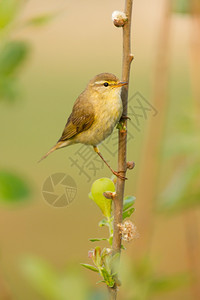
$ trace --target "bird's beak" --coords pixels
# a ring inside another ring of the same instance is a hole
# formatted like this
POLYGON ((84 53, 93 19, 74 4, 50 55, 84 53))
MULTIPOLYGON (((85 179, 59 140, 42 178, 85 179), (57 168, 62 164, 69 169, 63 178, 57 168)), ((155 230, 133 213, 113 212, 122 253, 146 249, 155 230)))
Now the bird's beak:
POLYGON ((119 87, 123 86, 128 85, 128 82, 120 82, 117 84, 113 86, 115 87, 119 87))

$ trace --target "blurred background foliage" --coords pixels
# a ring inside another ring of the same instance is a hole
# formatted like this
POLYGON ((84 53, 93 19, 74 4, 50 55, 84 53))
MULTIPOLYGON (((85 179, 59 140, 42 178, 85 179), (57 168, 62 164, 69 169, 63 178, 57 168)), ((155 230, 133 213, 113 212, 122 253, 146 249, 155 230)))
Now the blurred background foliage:
MULTIPOLYGON (((19 98, 19 94, 17 81, 20 70, 27 58, 31 47, 27 41, 11 38, 14 32, 25 26, 40 26, 46 24, 54 18, 56 14, 46 14, 37 16, 29 19, 25 22, 21 22, 17 19, 26 1, 4 0, 0 2, 0 78, 0 101, 7 101, 11 102, 19 98)), ((12 203, 14 204, 20 200, 25 200, 29 198, 31 193, 31 190, 27 182, 16 174, 9 171, 0 170, 0 203, 12 203)))
MULTIPOLYGON (((89 237, 101 235, 102 228, 97 231, 96 225, 101 216, 87 196, 93 180, 107 175, 108 170, 100 167, 94 172, 90 173, 92 181, 71 164, 71 160, 79 149, 79 145, 61 151, 39 165, 36 163, 43 153, 55 143, 66 121, 74 101, 94 74, 106 71, 121 75, 121 40, 120 29, 115 29, 110 20, 112 11, 118 9, 123 9, 124 1, 79 1, 74 3, 70 1, 36 0, 0 0, 0 125, 1 146, 0 169, 0 232, 1 236, 0 251, 0 299, 64 299, 85 299, 106 300, 106 291, 99 285, 95 285, 99 275, 91 274, 79 267, 79 263, 86 260, 89 237), (77 183, 77 199, 68 208, 56 209, 47 205, 41 195, 43 183, 47 177, 56 172, 69 173, 77 183)), ((199 150, 200 146, 199 132, 200 122, 200 92, 199 88, 200 68, 200 4, 198 0, 161 0, 143 0, 134 2, 133 23, 133 51, 135 58, 131 73, 130 96, 139 91, 158 112, 157 116, 140 117, 139 130, 135 130, 130 122, 129 129, 132 135, 128 147, 128 159, 136 161, 136 168, 128 174, 129 179, 126 185, 126 194, 136 195, 136 211, 133 219, 140 233, 140 238, 127 246, 127 259, 122 256, 121 279, 123 283, 118 299, 132 300, 167 299, 200 299, 200 264, 199 260, 200 244, 199 236, 200 170, 199 150)), ((109 142, 101 146, 104 156, 116 166, 116 154, 112 155, 113 141, 109 142)), ((136 120, 131 115, 132 123, 136 120)))

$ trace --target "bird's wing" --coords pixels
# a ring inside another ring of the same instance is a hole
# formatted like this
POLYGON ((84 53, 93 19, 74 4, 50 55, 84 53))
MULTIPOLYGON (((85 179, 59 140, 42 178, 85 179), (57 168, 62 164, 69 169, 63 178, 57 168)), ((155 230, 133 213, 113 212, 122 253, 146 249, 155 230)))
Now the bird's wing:
POLYGON ((63 132, 61 137, 58 141, 64 141, 69 139, 73 137, 79 133, 86 130, 90 128, 90 127, 94 121, 94 113, 93 106, 88 101, 88 103, 84 101, 83 100, 82 98, 78 98, 74 106, 71 114, 66 124, 63 132))

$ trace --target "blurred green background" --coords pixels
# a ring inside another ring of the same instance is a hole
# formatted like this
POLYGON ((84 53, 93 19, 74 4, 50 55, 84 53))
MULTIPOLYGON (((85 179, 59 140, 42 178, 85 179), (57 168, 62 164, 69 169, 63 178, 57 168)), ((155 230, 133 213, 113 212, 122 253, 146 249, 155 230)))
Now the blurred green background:
MULTIPOLYGON (((92 182, 98 178, 111 176, 106 167, 95 172, 88 168, 90 180, 75 167, 71 165, 70 157, 75 158, 80 144, 56 152, 38 165, 37 161, 58 139, 69 115, 74 101, 94 75, 103 72, 111 72, 121 77, 122 45, 122 31, 112 25, 111 15, 114 10, 123 10, 124 1, 103 1, 31 0, 27 1, 0 0, 0 133, 1 143, 0 152, 0 299, 64 299, 107 299, 101 285, 94 285, 99 276, 82 269, 79 263, 89 261, 87 254, 91 246, 88 239, 102 234, 105 230, 97 226, 101 216, 95 205, 88 197, 92 182), (43 185, 47 177, 56 173, 65 173, 73 178, 77 186, 77 193, 74 201, 66 207, 56 208, 48 204, 42 196, 43 185)), ((140 0, 134 1, 132 31, 132 49, 134 56, 131 72, 129 98, 139 92, 139 98, 149 109, 146 116, 137 107, 137 96, 131 100, 129 109, 131 120, 129 126, 131 137, 128 143, 128 160, 134 160, 136 166, 133 171, 129 171, 125 194, 137 196, 133 220, 140 234, 140 238, 127 245, 127 251, 122 253, 122 286, 118 299, 134 300, 139 299, 200 299, 200 262, 198 258, 200 249, 199 230, 200 177, 199 140, 200 92, 199 88, 200 68, 200 34, 199 1, 140 0), (138 123, 132 112, 140 114, 138 123)), ((117 155, 112 155, 102 144, 101 151, 112 166, 117 166, 117 155)), ((114 151, 112 138, 104 145, 114 151)))

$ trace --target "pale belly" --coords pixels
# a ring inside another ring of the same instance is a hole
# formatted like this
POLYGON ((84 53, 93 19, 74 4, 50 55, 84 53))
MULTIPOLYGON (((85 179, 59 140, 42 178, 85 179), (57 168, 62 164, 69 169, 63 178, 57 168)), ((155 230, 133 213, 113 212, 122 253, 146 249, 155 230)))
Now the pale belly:
POLYGON ((84 131, 77 135, 73 142, 77 143, 81 143, 95 146, 99 144, 109 136, 118 122, 121 117, 123 109, 120 94, 119 97, 115 97, 113 100, 109 100, 109 103, 106 103, 97 109, 100 111, 96 115, 95 120, 91 127, 88 130, 84 131))

